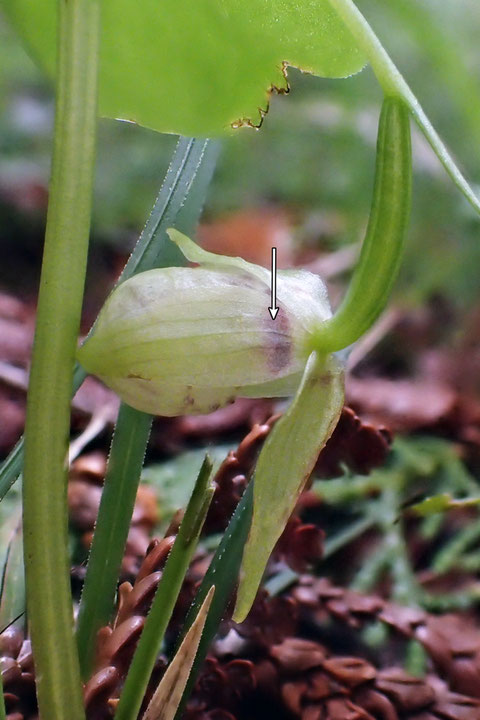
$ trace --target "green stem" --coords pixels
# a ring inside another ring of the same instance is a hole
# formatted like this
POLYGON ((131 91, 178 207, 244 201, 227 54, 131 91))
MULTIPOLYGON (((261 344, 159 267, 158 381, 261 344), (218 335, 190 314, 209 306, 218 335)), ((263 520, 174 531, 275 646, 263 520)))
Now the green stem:
POLYGON ((440 137, 435 130, 412 91, 382 45, 372 28, 352 0, 328 0, 330 4, 342 19, 356 41, 359 47, 365 54, 372 67, 385 95, 396 97, 406 104, 420 129, 430 144, 451 179, 477 212, 480 213, 480 201, 477 197, 453 160, 440 137))
POLYGON ((477 148, 480 144, 480 125, 478 121, 480 114, 480 93, 477 79, 470 70, 465 53, 458 52, 456 30, 446 23, 438 9, 414 0, 387 0, 385 7, 390 16, 389 20, 393 23, 401 23, 422 53, 422 60, 429 64, 450 91, 452 100, 457 104, 473 142, 477 148), (424 31, 428 26, 428 32, 424 31))
POLYGON ((114 602, 117 581, 135 501, 140 475, 152 422, 152 416, 140 412, 122 403, 111 447, 109 463, 99 510, 100 521, 96 526, 77 622, 77 641, 82 675, 86 680, 91 669, 95 646, 97 630, 109 621, 114 602))
POLYGON ((212 466, 211 462, 207 456, 202 466, 174 544, 166 564, 131 665, 127 676, 115 715, 115 720, 135 720, 139 712, 149 679, 162 644, 163 638, 186 573, 195 549, 202 526, 213 495, 214 488, 210 481, 212 466))
POLYGON ((98 53, 100 22, 99 0, 59 0, 57 98, 53 159, 44 253, 38 303, 37 321, 27 406, 24 475, 24 545, 27 591, 27 605, 36 671, 39 715, 50 720, 83 720, 84 714, 78 659, 74 636, 69 570, 66 493, 66 457, 70 423, 70 404, 75 352, 82 302, 89 234, 95 149, 98 53))
POLYGON ((361 255, 345 298, 332 318, 323 323, 313 335, 308 350, 316 349, 322 353, 337 351, 350 345, 372 326, 387 304, 402 259, 404 242, 410 215, 412 161, 411 157, 410 124, 408 112, 402 101, 392 98, 386 98, 383 104, 379 124, 374 192, 368 226, 362 248, 361 255))

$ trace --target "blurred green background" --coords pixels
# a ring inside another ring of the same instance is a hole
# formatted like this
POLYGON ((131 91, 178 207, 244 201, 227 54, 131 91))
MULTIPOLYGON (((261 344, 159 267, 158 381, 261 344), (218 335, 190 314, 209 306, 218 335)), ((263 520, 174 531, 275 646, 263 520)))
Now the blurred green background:
MULTIPOLYGON (((293 217, 295 242, 301 247, 332 249, 361 239, 368 214, 372 186, 377 117, 381 106, 381 92, 370 69, 347 80, 321 80, 290 69, 291 95, 272 98, 270 110, 260 131, 243 129, 222 142, 222 151, 204 214, 209 220, 235 210, 267 206, 286 208, 293 217)), ((480 11, 478 0, 360 0, 358 4, 399 66, 436 127, 471 180, 480 180, 480 11)), ((0 238, 3 260, 0 266, 0 281, 11 285, 14 259, 21 250, 23 259, 38 271, 52 138, 53 102, 52 89, 36 68, 5 21, 0 16, 0 238)), ((414 131, 415 170, 413 216, 406 259, 396 291, 404 303, 417 303, 440 291, 460 307, 473 303, 480 293, 480 221, 455 189, 424 140, 414 131)), ((176 139, 125 123, 101 120, 100 130, 93 231, 96 246, 115 245, 120 251, 128 251, 141 228, 164 175, 176 139)))

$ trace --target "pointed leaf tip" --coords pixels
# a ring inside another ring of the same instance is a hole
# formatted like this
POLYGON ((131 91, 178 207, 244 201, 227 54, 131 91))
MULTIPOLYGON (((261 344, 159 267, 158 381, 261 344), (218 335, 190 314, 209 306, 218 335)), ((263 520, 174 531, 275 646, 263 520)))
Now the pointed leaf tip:
POLYGON ((233 617, 235 622, 242 622, 250 610, 258 590, 270 555, 281 534, 303 488, 312 471, 319 453, 335 428, 343 405, 344 388, 342 367, 334 356, 320 357, 313 352, 308 361, 301 384, 293 401, 287 411, 277 423, 265 443, 258 459, 254 479, 254 499, 253 518, 243 556, 240 581, 233 617))

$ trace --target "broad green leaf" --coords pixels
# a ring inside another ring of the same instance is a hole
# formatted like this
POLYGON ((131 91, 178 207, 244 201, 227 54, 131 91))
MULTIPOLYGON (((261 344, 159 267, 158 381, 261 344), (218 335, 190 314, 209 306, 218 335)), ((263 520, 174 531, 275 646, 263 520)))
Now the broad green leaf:
MULTIPOLYGON (((325 77, 344 77, 359 71, 366 62, 349 31, 327 0, 155 0, 105 0, 102 4, 102 26, 99 111, 105 116, 130 120, 157 130, 188 135, 219 135, 240 124, 259 125, 267 108, 272 87, 285 91, 288 87, 284 69, 288 64, 325 77)), ((56 52, 55 34, 57 0, 0 0, 7 14, 36 57, 51 76, 54 72, 56 52)))
POLYGON ((338 361, 333 355, 326 358, 311 354, 301 384, 290 407, 268 437, 258 459, 254 480, 254 503, 252 524, 243 557, 240 582, 234 616, 235 622, 241 622, 246 616, 253 602, 262 578, 269 556, 278 540, 303 488, 311 473, 319 453, 334 430, 343 405, 344 394, 343 385, 343 373, 338 361))

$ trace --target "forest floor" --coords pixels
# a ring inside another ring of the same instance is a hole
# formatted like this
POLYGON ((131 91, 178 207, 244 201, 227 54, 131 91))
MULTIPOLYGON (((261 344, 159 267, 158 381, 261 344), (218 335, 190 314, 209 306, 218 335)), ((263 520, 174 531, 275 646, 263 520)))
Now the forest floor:
MULTIPOLYGON (((310 481, 270 561, 264 585, 247 620, 239 626, 226 617, 199 675, 184 716, 187 720, 252 720, 256 718, 300 718, 304 720, 480 720, 480 306, 466 316, 438 293, 419 306, 392 305, 369 334, 352 350, 347 363, 346 405, 336 431, 319 458, 310 481)), ((252 471, 254 459, 283 404, 267 400, 241 400, 210 415, 155 420, 122 568, 121 601, 111 631, 100 633, 95 673, 86 688, 88 720, 113 718, 116 700, 138 637, 138 619, 145 616, 178 524, 177 510, 184 506, 207 447, 216 462, 216 489, 199 550, 190 569, 167 635, 166 654, 171 650, 190 602, 252 471)), ((117 397, 97 381, 89 377, 73 400, 69 499, 73 594, 78 599, 100 498, 111 433, 118 407, 117 397)), ((356 252, 344 248, 315 259, 309 251, 294 251, 287 214, 269 208, 234 214, 201 227, 199 238, 212 250, 242 255, 251 261, 267 263, 271 245, 278 246, 280 265, 300 264, 321 273, 329 282, 332 298, 339 297, 356 252)), ((32 659, 22 617, 9 625, 23 611, 18 582, 21 555, 18 551, 20 495, 15 485, 0 508, 2 554, 6 558, 0 614, 0 653, 9 720, 33 720, 36 716, 32 659)), ((33 285, 16 281, 4 283, 0 298, 0 456, 6 456, 22 432, 35 313, 33 285)), ((125 259, 116 249, 104 246, 94 251, 83 325, 85 333, 125 259)), ((16 277, 29 277, 31 258, 10 248, 16 277)), ((158 661, 152 688, 166 665, 164 656, 158 661)))

